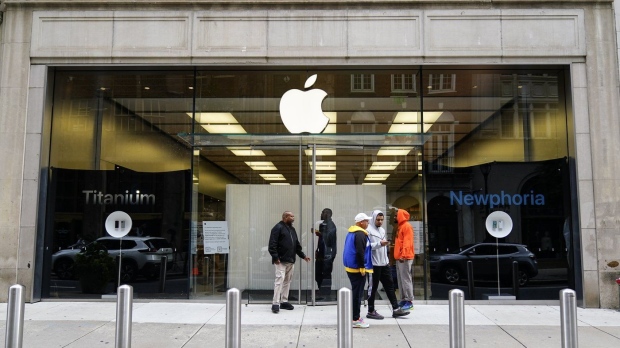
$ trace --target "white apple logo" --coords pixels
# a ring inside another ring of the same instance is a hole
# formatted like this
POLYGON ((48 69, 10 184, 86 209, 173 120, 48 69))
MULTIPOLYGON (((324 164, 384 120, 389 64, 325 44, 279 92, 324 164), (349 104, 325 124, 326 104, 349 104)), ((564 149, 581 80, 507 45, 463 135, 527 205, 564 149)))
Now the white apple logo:
MULTIPOLYGON (((320 89, 311 89, 306 91, 302 91, 297 89, 293 89, 286 92, 282 97, 280 103, 280 115, 285 126, 291 134, 308 133, 321 133, 325 129, 329 122, 329 118, 323 113, 322 106, 323 99, 327 96, 326 92, 320 89)), ((304 88, 308 89, 315 83, 317 76, 316 74, 309 77, 305 83, 304 88)))

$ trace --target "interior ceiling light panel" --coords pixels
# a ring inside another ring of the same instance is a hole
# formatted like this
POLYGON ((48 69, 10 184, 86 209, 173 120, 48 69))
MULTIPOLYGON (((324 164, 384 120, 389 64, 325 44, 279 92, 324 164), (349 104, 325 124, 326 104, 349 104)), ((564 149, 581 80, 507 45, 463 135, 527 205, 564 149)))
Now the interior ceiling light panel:
POLYGON ((373 181, 383 181, 387 179, 390 175, 391 174, 367 174, 364 180, 373 181))
POLYGON ((234 155, 239 156, 266 156, 264 152, 261 150, 257 150, 253 149, 250 147, 227 147, 227 149, 231 151, 234 155))
POLYGON ((281 174, 258 174, 264 179, 270 181, 286 180, 284 176, 281 174))
POLYGON ((245 161, 245 162, 248 166, 254 170, 277 170, 277 169, 273 163, 268 161, 245 161))
MULTIPOLYGON (((197 122, 208 132, 214 134, 245 134, 247 133, 244 128, 240 125, 235 117, 230 113, 195 113, 196 122, 197 122)), ((190 113, 186 113, 191 119, 194 114, 190 113)))
POLYGON ((399 160, 398 162, 373 162, 369 170, 379 171, 382 170, 394 170, 400 164, 399 160))
MULTIPOLYGON (((336 170, 336 161, 316 161, 317 168, 315 169, 318 170, 336 170)), ((311 160, 309 163, 311 169, 313 168, 311 160)))

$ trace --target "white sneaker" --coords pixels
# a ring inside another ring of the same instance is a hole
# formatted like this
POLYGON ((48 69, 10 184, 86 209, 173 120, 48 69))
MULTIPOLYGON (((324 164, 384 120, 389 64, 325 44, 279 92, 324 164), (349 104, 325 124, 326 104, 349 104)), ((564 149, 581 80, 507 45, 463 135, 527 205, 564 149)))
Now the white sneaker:
POLYGON ((360 317, 358 321, 353 321, 352 326, 354 328, 369 328, 369 324, 364 322, 362 318, 360 317))

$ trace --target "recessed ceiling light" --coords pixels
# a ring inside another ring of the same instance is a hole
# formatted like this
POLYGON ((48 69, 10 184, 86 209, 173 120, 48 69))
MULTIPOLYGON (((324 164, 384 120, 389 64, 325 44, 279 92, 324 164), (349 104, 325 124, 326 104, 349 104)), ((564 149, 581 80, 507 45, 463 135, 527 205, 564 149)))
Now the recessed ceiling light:
POLYGON ((314 178, 318 181, 332 181, 336 180, 336 174, 316 174, 316 178, 314 178))
POLYGON ((269 161, 246 161, 245 163, 249 166, 254 170, 277 170, 277 169, 273 163, 269 161))
POLYGON ((290 183, 283 183, 277 182, 273 182, 269 184, 272 185, 290 185, 290 183))
MULTIPOLYGON (((316 149, 316 155, 319 156, 336 156, 337 154, 335 149, 316 149)), ((306 149, 305 152, 306 155, 311 156, 312 156, 312 149, 306 149)))
POLYGON ((150 90, 150 87, 146 86, 143 88, 146 90, 150 90))
MULTIPOLYGON (((336 161, 316 161, 316 166, 317 164, 316 170, 336 170, 336 161)), ((309 162, 310 168, 311 170, 312 168, 312 162, 309 162)))
POLYGON ((264 179, 270 181, 282 181, 286 180, 284 176, 281 174, 258 174, 264 179))
POLYGON ((383 185, 382 183, 374 182, 366 182, 362 183, 362 185, 383 185))
POLYGON ((381 147, 378 152, 376 156, 405 156, 414 148, 412 147, 381 147))
POLYGON ((399 160, 398 162, 373 162, 369 170, 394 170, 400 164, 399 160))
MULTIPOLYGON (((240 125, 234 116, 230 113, 195 113, 196 122, 198 122, 204 129, 213 134, 245 134, 247 133, 244 128, 240 125)), ((190 118, 194 115, 188 112, 187 114, 190 118)))
POLYGON ((382 181, 386 180, 389 176, 391 174, 367 174, 364 180, 373 181, 382 181))
POLYGON ((237 156, 266 156, 262 150, 257 150, 250 147, 226 147, 237 156))
POLYGON ((328 185, 332 186, 330 185, 336 185, 336 183, 330 183, 323 182, 319 183, 316 183, 316 185, 326 186, 328 185))

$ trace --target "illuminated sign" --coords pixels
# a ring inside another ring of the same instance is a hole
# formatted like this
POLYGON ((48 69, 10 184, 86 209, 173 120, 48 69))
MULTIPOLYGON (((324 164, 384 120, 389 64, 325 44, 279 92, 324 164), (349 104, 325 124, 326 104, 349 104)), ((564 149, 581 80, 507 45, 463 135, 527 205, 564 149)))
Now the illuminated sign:
POLYGON ((540 206, 545 205, 545 198, 543 194, 537 194, 532 191, 530 193, 522 194, 508 194, 502 191, 498 194, 465 194, 461 191, 455 192, 450 190, 450 204, 469 205, 467 206, 475 205, 488 206, 491 208, 502 205, 502 206, 511 205, 525 205, 540 206))
POLYGON ((94 204, 107 205, 111 204, 122 205, 155 205, 156 198, 154 194, 143 194, 138 191, 130 193, 127 189, 124 194, 120 193, 114 194, 108 194, 95 190, 83 190, 85 197, 85 204, 94 204))

